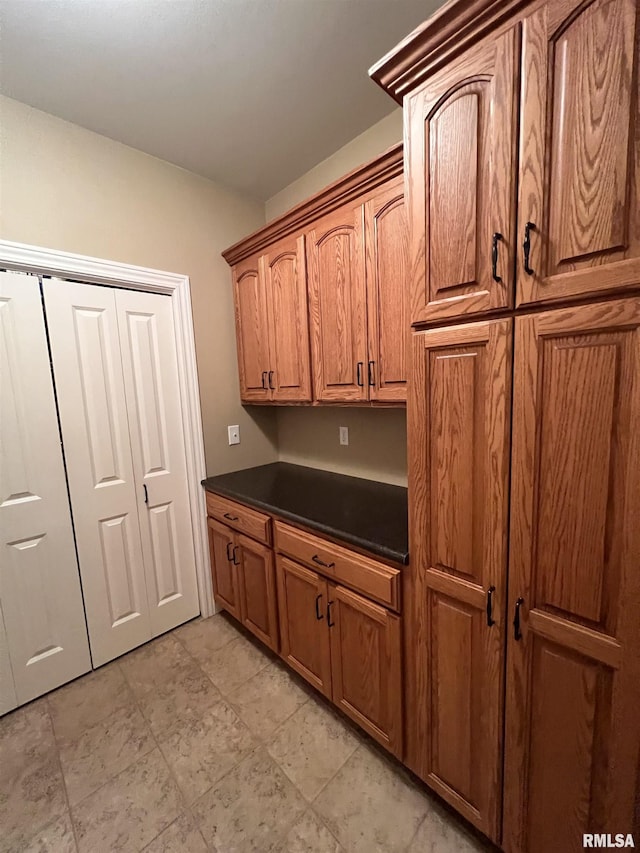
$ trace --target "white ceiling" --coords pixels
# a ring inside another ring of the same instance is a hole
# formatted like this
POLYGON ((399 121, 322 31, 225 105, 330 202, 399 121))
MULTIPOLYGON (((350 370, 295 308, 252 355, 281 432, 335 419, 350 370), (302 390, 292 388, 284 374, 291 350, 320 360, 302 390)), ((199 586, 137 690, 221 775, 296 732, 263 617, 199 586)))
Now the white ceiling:
POLYGON ((266 199, 394 109, 393 102, 367 76, 367 68, 432 13, 442 0, 0 0, 0 89, 6 95, 215 180, 259 199, 266 199))

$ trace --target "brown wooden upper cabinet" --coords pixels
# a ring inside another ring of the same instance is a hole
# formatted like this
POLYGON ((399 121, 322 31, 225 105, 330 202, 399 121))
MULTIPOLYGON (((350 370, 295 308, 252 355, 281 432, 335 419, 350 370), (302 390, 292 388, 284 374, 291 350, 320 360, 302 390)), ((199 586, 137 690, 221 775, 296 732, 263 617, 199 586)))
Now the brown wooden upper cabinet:
POLYGON ((307 235, 309 300, 312 352, 316 400, 326 402, 357 402, 366 400, 368 395, 367 368, 366 290, 364 265, 363 206, 359 203, 340 208, 317 222, 307 235))
POLYGON ((405 101, 409 205, 412 227, 412 291, 411 322, 415 324, 518 305, 571 299, 640 284, 640 133, 638 19, 640 5, 634 0, 558 0, 538 5, 519 25, 490 34, 410 93, 405 101))
POLYGON ((367 199, 364 209, 365 245, 365 265, 367 290, 368 348, 367 379, 370 400, 382 402, 406 402, 408 369, 407 354, 409 319, 408 252, 408 236, 403 179, 399 178, 386 185, 367 199))
POLYGON ((373 401, 393 403, 406 401, 407 372, 406 353, 408 326, 408 235, 402 178, 385 185, 358 204, 341 208, 318 222, 307 236, 309 297, 311 324, 311 342, 316 400, 326 402, 354 402, 373 401))
POLYGON ((233 280, 239 377, 242 400, 247 402, 266 401, 271 397, 268 383, 268 372, 270 368, 269 339, 266 290, 260 270, 260 260, 256 255, 244 260, 233 268, 233 280))
POLYGON ((408 253, 408 232, 402 171, 402 145, 397 145, 374 160, 362 166, 223 253, 233 268, 241 400, 250 403, 364 403, 403 404, 406 400, 407 371, 406 358, 409 310, 408 253))
POLYGON ((514 28, 497 38, 473 48, 462 59, 433 77, 410 97, 404 110, 408 140, 409 200, 412 225, 412 280, 411 323, 419 323, 510 306, 513 302, 515 214, 515 149, 517 118, 515 81, 518 58, 518 39, 514 28))
POLYGON ((571 0, 555 1, 541 7, 523 21, 522 85, 518 216, 519 244, 517 271, 517 304, 573 298, 640 283, 640 133, 638 21, 640 6, 636 0, 598 0, 588 3, 571 0))
POLYGON ((311 382, 304 242, 304 235, 293 235, 275 244, 262 257, 253 256, 237 264, 233 270, 237 341, 241 399, 247 402, 283 401, 296 402, 307 402, 311 400, 311 382))

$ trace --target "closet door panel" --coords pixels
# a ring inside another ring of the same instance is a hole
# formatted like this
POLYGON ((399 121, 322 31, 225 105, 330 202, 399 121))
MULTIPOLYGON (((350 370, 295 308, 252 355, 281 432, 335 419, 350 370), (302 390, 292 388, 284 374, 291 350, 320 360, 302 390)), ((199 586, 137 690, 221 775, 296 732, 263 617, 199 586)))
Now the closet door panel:
POLYGON ((199 608, 186 468, 184 436, 172 307, 170 296, 117 289, 115 293, 136 490, 144 557, 152 635, 156 636, 197 615, 199 608))
POLYGON ((94 666, 101 665, 151 638, 151 629, 138 510, 143 490, 135 484, 121 359, 114 289, 53 279, 45 281, 44 292, 78 551, 94 666))
POLYGON ((39 285, 37 278, 15 273, 1 273, 0 280, 0 539, 3 548, 0 558, 0 683, 2 687, 2 710, 9 710, 5 705, 22 704, 89 670, 91 666, 58 426, 39 285))

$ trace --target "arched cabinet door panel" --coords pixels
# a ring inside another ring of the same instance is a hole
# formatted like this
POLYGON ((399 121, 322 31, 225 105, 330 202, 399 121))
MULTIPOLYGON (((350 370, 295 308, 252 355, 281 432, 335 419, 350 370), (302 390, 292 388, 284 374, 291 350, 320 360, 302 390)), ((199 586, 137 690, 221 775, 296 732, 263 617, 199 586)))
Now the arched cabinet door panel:
POLYGON ((510 853, 556 850, 571 853, 582 851, 582 833, 637 832, 637 791, 640 748, 640 572, 640 444, 637 426, 640 419, 640 298, 567 308, 517 318, 515 342, 506 707, 503 847, 510 853))
POLYGON ((241 400, 245 402, 268 401, 271 395, 268 383, 268 375, 270 367, 269 339, 266 288, 263 275, 260 268, 261 262, 257 255, 239 263, 233 269, 233 283, 236 323, 236 334, 241 400))
POLYGON ((418 323, 491 310, 513 305, 513 261, 514 257, 517 89, 515 84, 519 42, 515 28, 490 42, 473 48, 451 67, 433 77, 407 101, 405 106, 406 162, 408 169, 408 213, 411 223, 411 323, 418 323))
POLYGON ((271 360, 267 382, 274 401, 311 402, 311 379, 307 293, 304 235, 292 235, 271 247, 262 259, 268 305, 271 360))
POLYGON ((369 387, 369 399, 382 402, 405 402, 407 393, 407 355, 409 327, 408 239, 403 180, 399 178, 376 192, 365 204, 365 245, 369 347, 366 380, 369 387))
POLYGON ((369 398, 366 378, 367 344, 366 293, 363 251, 363 206, 359 204, 342 207, 320 220, 307 235, 307 247, 311 344, 316 400, 326 402, 357 402, 369 398))
POLYGON ((586 3, 575 0, 553 0, 523 21, 523 42, 518 225, 517 304, 571 299, 640 283, 640 106, 638 96, 639 55, 638 34, 640 7, 635 0, 594 0, 586 3), (524 251, 525 235, 528 243, 528 263, 524 251))

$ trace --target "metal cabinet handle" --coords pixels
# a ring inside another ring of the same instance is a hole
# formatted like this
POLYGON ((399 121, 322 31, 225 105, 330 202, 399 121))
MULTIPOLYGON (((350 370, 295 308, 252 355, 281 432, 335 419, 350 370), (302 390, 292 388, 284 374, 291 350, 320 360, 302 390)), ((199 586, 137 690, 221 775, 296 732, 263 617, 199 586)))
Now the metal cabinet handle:
POLYGON ((263 371, 262 374, 262 389, 267 390, 266 380, 267 374, 268 376, 268 371, 263 371))
POLYGON ((238 550, 238 546, 234 546, 233 549, 232 561, 234 565, 239 565, 240 561, 236 559, 236 551, 238 550))
POLYGON ((269 371, 268 372, 268 381, 269 389, 271 390, 275 390, 275 388, 273 384, 273 380, 274 372, 275 371, 271 370, 269 371))
POLYGON ((360 360, 357 364, 357 384, 359 387, 363 387, 362 370, 363 372, 364 363, 360 360))
POLYGON ((321 558, 317 554, 312 556, 312 560, 319 565, 324 567, 327 568, 332 568, 336 565, 335 564, 334 562, 328 563, 323 562, 321 558))
POLYGON ((316 619, 319 621, 324 619, 324 614, 321 613, 319 608, 320 602, 323 596, 321 593, 316 596, 315 605, 316 619))
POLYGON ((333 601, 329 601, 327 607, 327 617, 328 627, 330 628, 334 626, 335 624, 336 623, 331 620, 331 607, 334 603, 333 601))
POLYGON ((147 484, 143 484, 144 496, 144 500, 145 504, 149 504, 147 484))
POLYGON ((496 589, 495 586, 490 586, 487 592, 486 614, 487 620, 487 626, 490 627, 494 625, 495 621, 492 617, 493 599, 493 595, 496 589))
POLYGON ((228 541, 226 547, 227 559, 230 563, 232 560, 232 556, 230 553, 230 548, 232 547, 233 543, 230 541, 228 541))
POLYGON ((231 521, 237 521, 239 520, 238 517, 230 515, 230 514, 225 512, 223 517, 231 521))
POLYGON ((375 386, 375 380, 374 373, 375 361, 371 359, 368 363, 368 382, 369 386, 375 386))
POLYGON ((525 225, 523 248, 524 266, 525 272, 529 275, 533 275, 534 271, 530 266, 531 238, 530 236, 531 232, 536 230, 536 225, 532 222, 528 221, 525 225))
POLYGON ((498 232, 494 232, 492 240, 492 276, 494 281, 499 283, 502 282, 502 278, 497 274, 498 254, 498 242, 503 239, 503 235, 498 232))
POLYGON ((516 600, 515 609, 515 613, 513 622, 514 632, 514 640, 519 641, 522 637, 520 626, 520 609, 525 600, 521 596, 516 600))

